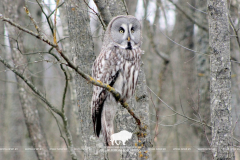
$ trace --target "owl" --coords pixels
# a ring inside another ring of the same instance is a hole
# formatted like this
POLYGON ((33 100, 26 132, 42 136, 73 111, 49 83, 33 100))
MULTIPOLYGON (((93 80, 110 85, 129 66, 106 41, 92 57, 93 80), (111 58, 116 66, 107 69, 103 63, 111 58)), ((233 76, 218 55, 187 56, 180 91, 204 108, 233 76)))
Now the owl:
MULTIPOLYGON (((140 49, 142 36, 141 33, 141 23, 133 16, 129 16, 122 15, 116 17, 112 19, 107 28, 104 36, 103 45, 100 53, 93 64, 92 71, 92 77, 96 80, 100 80, 100 81, 109 85, 119 92, 126 102, 134 93, 136 86, 138 75, 140 69, 141 55, 144 52, 140 49)), ((91 110, 94 132, 97 137, 102 133, 104 140, 107 146, 111 145, 110 138, 114 131, 114 119, 118 104, 113 95, 104 88, 93 86, 93 95, 91 105, 91 110)))

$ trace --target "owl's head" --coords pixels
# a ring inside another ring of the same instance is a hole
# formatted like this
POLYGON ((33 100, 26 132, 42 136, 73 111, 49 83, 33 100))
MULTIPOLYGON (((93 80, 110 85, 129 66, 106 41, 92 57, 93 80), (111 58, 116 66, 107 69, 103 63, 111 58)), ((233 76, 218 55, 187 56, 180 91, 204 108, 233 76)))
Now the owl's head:
POLYGON ((133 16, 128 16, 122 15, 124 16, 118 16, 113 19, 109 24, 108 28, 107 29, 109 35, 108 36, 111 40, 121 48, 130 49, 130 50, 140 46, 141 44, 141 25, 139 21, 133 16))

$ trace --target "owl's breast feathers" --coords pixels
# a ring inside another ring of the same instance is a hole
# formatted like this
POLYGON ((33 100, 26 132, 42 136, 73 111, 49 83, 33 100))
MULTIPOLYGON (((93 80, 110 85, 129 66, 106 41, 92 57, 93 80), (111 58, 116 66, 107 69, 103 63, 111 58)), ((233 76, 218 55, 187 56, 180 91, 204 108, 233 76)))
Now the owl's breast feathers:
MULTIPOLYGON (((140 63, 141 55, 144 52, 140 48, 136 48, 131 50, 127 50, 123 48, 118 47, 106 47, 106 49, 103 49, 100 54, 95 61, 92 68, 92 75, 95 80, 99 80, 104 83, 108 84, 116 89, 121 95, 125 100, 129 99, 134 93, 136 86, 139 71, 140 67, 140 63)), ((110 98, 110 96, 106 89, 97 86, 93 86, 92 109, 92 116, 95 135, 99 136, 101 129, 101 116, 102 110, 104 106, 104 102, 106 98, 110 98)))

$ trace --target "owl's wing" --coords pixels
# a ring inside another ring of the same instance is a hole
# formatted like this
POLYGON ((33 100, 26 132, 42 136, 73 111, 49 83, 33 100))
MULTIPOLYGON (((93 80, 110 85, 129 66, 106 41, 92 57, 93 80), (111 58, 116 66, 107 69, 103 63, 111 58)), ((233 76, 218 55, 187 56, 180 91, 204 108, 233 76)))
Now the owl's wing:
MULTIPOLYGON (((121 59, 113 52, 115 51, 111 51, 105 52, 107 51, 103 50, 95 61, 92 68, 92 75, 95 80, 99 80, 104 83, 113 86, 119 74, 120 64, 121 66, 121 59)), ((101 129, 101 115, 104 103, 105 100, 108 94, 107 90, 104 88, 96 86, 93 87, 92 107, 92 117, 95 135, 99 136, 101 129)))

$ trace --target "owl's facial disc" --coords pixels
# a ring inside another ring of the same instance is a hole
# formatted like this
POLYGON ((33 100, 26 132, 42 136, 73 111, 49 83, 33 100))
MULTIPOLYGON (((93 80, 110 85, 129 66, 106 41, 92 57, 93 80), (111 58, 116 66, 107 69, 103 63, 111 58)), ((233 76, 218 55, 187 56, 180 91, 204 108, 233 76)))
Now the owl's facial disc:
POLYGON ((133 34, 131 34, 135 32, 134 31, 131 23, 129 24, 122 24, 119 29, 119 32, 122 33, 121 42, 120 40, 120 45, 122 48, 129 49, 129 50, 133 49, 134 46, 136 46, 136 42, 134 40, 135 38, 133 34))
POLYGON ((135 19, 119 18, 118 21, 113 22, 112 26, 111 35, 114 42, 118 44, 119 47, 126 49, 130 49, 130 50, 135 48, 139 45, 141 37, 140 29, 141 29, 140 23, 135 19))

